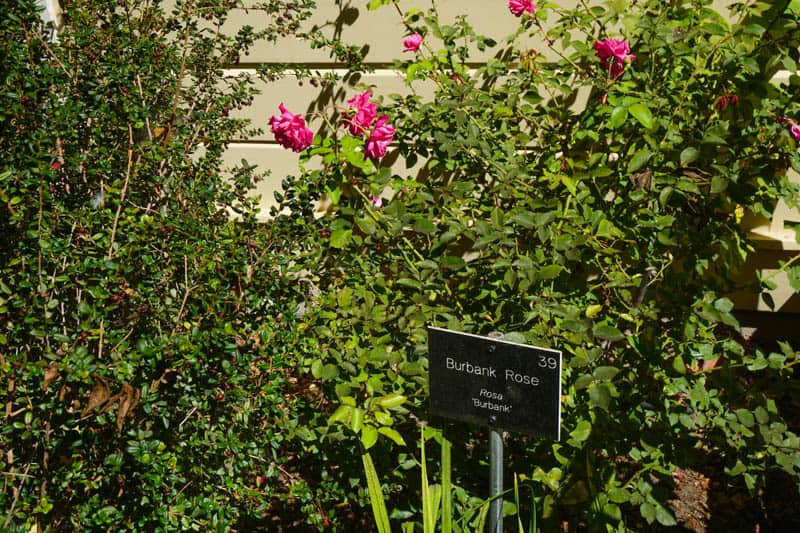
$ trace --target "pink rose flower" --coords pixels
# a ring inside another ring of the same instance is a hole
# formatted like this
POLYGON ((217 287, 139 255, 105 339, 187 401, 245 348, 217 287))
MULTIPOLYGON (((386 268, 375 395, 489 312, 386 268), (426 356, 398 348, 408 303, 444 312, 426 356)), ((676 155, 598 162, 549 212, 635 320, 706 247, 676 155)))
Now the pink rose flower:
POLYGON ((636 59, 635 55, 630 54, 630 49, 627 41, 616 39, 604 39, 606 40, 596 42, 593 47, 604 68, 608 71, 611 77, 615 78, 621 75, 623 71, 625 62, 632 62, 636 59))
POLYGON ((800 141, 800 125, 796 120, 786 117, 780 117, 775 121, 779 124, 786 124, 789 129, 789 135, 796 140, 800 141))
POLYGON ((529 13, 533 13, 536 8, 535 3, 531 0, 508 0, 508 7, 509 9, 515 17, 520 17, 525 12, 529 13))
POLYGON ((356 113, 345 122, 349 125, 349 132, 355 136, 360 136, 372 126, 377 114, 377 108, 376 103, 368 102, 372 92, 368 89, 363 93, 355 96, 347 101, 349 108, 354 109, 356 113))
POLYGON ((287 110, 282 102, 279 106, 282 115, 274 115, 270 119, 271 130, 275 137, 276 141, 284 147, 292 150, 296 152, 300 152, 309 147, 313 142, 313 132, 306 125, 305 121, 301 116, 293 114, 287 110))
POLYGON ((422 35, 418 33, 414 33, 403 40, 404 52, 417 52, 423 40, 422 35))
POLYGON ((375 160, 379 159, 384 156, 389 145, 392 140, 396 130, 390 125, 386 124, 388 117, 383 114, 377 121, 367 141, 365 152, 365 156, 375 160))

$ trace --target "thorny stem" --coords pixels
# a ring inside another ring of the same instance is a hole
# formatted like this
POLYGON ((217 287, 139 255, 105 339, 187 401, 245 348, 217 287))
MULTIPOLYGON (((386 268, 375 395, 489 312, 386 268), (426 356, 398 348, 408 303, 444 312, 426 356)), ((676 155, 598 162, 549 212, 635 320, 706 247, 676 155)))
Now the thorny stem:
MULTIPOLYGON (((113 248, 115 240, 115 236, 125 199, 134 163, 133 149, 134 145, 133 129, 130 123, 128 124, 129 136, 129 144, 127 156, 127 166, 124 184, 120 193, 120 198, 115 215, 112 227, 108 252, 108 259, 111 260, 113 256, 113 248)), ((137 164, 139 158, 137 155, 137 164)))
POLYGON ((186 288, 184 294, 179 310, 176 317, 176 322, 173 328, 172 333, 174 335, 180 325, 183 314, 190 294, 198 285, 189 286, 188 263, 188 257, 184 255, 184 283, 186 288))
MULTIPOLYGON (((408 239, 404 234, 402 237, 403 242, 407 245, 410 250, 412 250, 419 260, 424 260, 424 258, 408 239)), ((403 248, 399 248, 406 262, 410 268, 416 272, 418 270, 413 262, 412 262, 403 248)), ((357 185, 353 187, 367 204, 371 201, 366 195, 357 185)), ((366 211, 372 220, 379 224, 382 222, 380 220, 372 209, 367 209, 366 211)))

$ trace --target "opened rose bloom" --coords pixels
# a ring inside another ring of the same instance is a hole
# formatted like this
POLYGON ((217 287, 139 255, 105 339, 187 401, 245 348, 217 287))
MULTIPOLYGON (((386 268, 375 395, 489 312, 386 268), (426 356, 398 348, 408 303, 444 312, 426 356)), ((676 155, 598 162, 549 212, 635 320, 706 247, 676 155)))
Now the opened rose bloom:
POLYGON ((396 130, 390 125, 386 124, 388 117, 383 114, 376 122, 367 142, 365 152, 365 158, 367 157, 376 160, 384 156, 388 147, 394 136, 396 130))
POLYGON ((307 127, 304 119, 300 116, 289 112, 282 102, 279 106, 282 115, 274 115, 270 119, 271 130, 275 137, 276 141, 284 147, 292 150, 296 152, 300 152, 309 147, 313 142, 313 132, 307 127))
POLYGON ((422 35, 418 33, 414 33, 403 40, 404 52, 416 52, 419 48, 423 40, 422 35))
POLYGON ((508 9, 513 13, 515 17, 521 17, 523 13, 533 13, 533 10, 536 9, 536 5, 530 0, 508 0, 508 9))
POLYGON ((529 13, 533 13, 536 8, 536 6, 532 0, 508 0, 508 7, 512 14, 519 18, 525 12, 529 13))
POLYGON ((635 55, 630 54, 630 47, 626 40, 612 39, 604 39, 606 40, 596 42, 593 47, 605 70, 609 72, 610 76, 615 78, 621 75, 624 69, 625 62, 632 62, 636 59, 635 55))
POLYGON ((372 92, 368 89, 365 92, 355 96, 347 101, 349 108, 354 109, 356 113, 345 121, 349 126, 349 132, 355 136, 359 136, 369 129, 373 123, 377 114, 377 108, 376 104, 369 101, 372 92))

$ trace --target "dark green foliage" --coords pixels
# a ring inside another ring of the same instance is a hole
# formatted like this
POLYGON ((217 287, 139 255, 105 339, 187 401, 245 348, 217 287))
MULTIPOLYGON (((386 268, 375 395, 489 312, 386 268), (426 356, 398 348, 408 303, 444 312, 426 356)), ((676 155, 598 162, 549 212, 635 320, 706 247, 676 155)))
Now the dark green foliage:
MULTIPOLYGON (((265 516, 291 512, 303 523, 308 485, 293 475, 299 418, 307 413, 303 396, 288 393, 287 380, 295 382, 293 348, 297 341, 293 315, 294 290, 283 275, 287 261, 256 217, 255 201, 248 197, 257 176, 245 165, 231 178, 222 173, 220 156, 227 140, 243 135, 247 124, 227 117, 230 109, 247 104, 252 94, 248 78, 222 78, 222 70, 256 42, 293 29, 292 23, 266 24, 263 33, 247 28, 229 38, 216 33, 233 2, 179 2, 173 13, 150 1, 70 1, 58 42, 48 42, 32 1, 7 1, 0 13, 0 229, 0 400, 4 410, 0 441, 0 530, 103 531, 126 529, 140 531, 226 530, 239 524, 264 524, 265 516)), ((271 21, 271 11, 292 12, 299 21, 308 14, 306 2, 274 2, 252 13, 271 21)))

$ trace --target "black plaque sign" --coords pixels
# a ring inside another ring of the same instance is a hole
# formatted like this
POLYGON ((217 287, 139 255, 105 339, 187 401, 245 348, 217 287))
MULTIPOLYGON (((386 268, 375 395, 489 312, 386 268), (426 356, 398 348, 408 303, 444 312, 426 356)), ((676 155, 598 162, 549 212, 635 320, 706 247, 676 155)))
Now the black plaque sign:
POLYGON ((560 440, 561 352, 482 336, 428 327, 430 397, 432 414, 516 432, 560 440))

